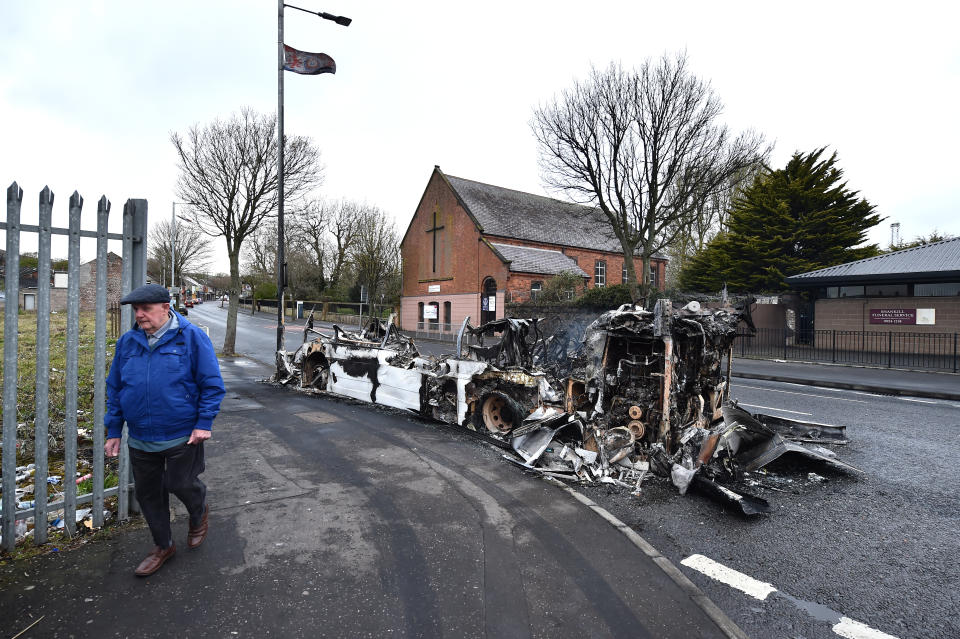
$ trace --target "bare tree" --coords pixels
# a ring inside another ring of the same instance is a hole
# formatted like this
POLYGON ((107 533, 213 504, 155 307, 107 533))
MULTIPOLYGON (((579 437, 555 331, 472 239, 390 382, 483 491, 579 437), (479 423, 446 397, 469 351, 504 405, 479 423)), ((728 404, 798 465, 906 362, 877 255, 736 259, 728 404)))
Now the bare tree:
POLYGON ((399 239, 394 224, 379 208, 363 205, 356 218, 357 222, 355 240, 349 256, 351 265, 356 273, 358 282, 366 286, 371 303, 378 299, 379 293, 386 293, 391 280, 399 271, 399 239))
MULTIPOLYGON (((176 133, 171 134, 171 140, 177 152, 180 175, 177 186, 178 197, 189 203, 192 219, 202 231, 212 236, 225 238, 230 265, 231 293, 223 353, 234 354, 238 300, 241 289, 240 272, 240 257, 242 244, 265 220, 275 215, 278 202, 278 152, 275 116, 258 114, 247 107, 227 121, 217 120, 203 127, 194 124, 184 137, 176 133)), ((319 150, 309 138, 288 136, 285 140, 285 167, 284 186, 286 199, 293 201, 304 196, 321 181, 319 150)))
POLYGON ((321 283, 326 283, 326 269, 333 252, 328 233, 335 206, 322 200, 311 200, 303 207, 294 213, 290 233, 295 250, 306 252, 313 260, 316 270, 315 280, 321 283))
POLYGON ((331 257, 332 261, 330 281, 331 286, 339 286, 344 273, 344 268, 356 241, 359 229, 360 220, 363 216, 363 205, 347 200, 340 200, 332 206, 328 229, 333 241, 331 257))
POLYGON ((755 163, 744 167, 731 176, 725 184, 704 193, 694 188, 694 195, 691 199, 690 215, 684 219, 672 242, 666 251, 669 258, 667 273, 668 286, 676 286, 677 277, 689 260, 702 251, 713 237, 726 230, 727 220, 733 199, 741 192, 743 186, 751 183, 753 179, 763 168, 763 164, 759 160, 755 163))
MULTIPOLYGON (((242 260, 242 270, 243 274, 252 273, 264 279, 270 274, 276 274, 277 240, 277 224, 274 217, 263 221, 247 239, 241 256, 242 260)), ((285 234, 285 243, 289 246, 289 240, 285 234)), ((285 254, 288 247, 285 245, 285 254)))
POLYGON ((590 77, 536 110, 530 124, 539 144, 542 177, 549 188, 561 192, 577 202, 595 205, 602 211, 625 256, 629 284, 635 300, 645 296, 649 285, 644 277, 639 284, 632 259, 636 255, 642 259, 642 273, 648 273, 651 257, 669 245, 694 215, 698 202, 727 187, 734 176, 766 155, 762 136, 749 132, 734 137, 727 128, 716 123, 723 106, 709 85, 689 72, 685 53, 671 57, 666 55, 655 63, 648 60, 637 70, 626 71, 614 63, 605 71, 592 70, 590 77))
POLYGON ((230 275, 223 273, 217 273, 209 278, 210 285, 218 292, 226 291, 230 288, 231 280, 230 275))
MULTIPOLYGON (((171 251, 175 260, 173 278, 174 283, 182 282, 183 273, 197 273, 205 270, 209 267, 212 249, 210 238, 187 221, 174 225, 170 219, 161 219, 151 229, 148 257, 155 265, 150 270, 156 273, 164 272, 169 273, 171 265, 171 251)), ((162 284, 168 284, 169 279, 162 284)))
POLYGON ((286 254, 288 279, 287 284, 290 292, 296 299, 307 300, 317 300, 321 298, 326 286, 324 275, 318 267, 311 254, 302 248, 292 250, 286 254))

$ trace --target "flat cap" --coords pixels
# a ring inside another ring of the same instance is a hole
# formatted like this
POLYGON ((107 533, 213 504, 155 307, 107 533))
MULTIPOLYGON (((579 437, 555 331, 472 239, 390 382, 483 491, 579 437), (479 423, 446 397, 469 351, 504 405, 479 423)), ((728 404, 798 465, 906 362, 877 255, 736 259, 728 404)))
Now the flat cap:
POLYGON ((170 292, 164 287, 158 284, 146 284, 135 289, 121 299, 119 304, 137 304, 160 303, 170 303, 170 292))

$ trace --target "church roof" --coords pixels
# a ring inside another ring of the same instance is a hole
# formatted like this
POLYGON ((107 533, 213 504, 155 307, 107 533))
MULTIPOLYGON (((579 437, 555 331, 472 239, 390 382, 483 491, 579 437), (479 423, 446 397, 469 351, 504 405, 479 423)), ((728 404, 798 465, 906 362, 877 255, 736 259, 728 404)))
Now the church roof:
POLYGON ((445 178, 459 197, 467 211, 476 221, 484 234, 579 248, 618 252, 622 250, 602 212, 594 207, 575 204, 444 174, 445 178))
POLYGON ((906 279, 922 281, 945 281, 960 278, 960 238, 954 238, 881 255, 791 276, 786 278, 786 283, 797 286, 808 286, 842 282, 856 283, 902 281, 906 279))
POLYGON ((564 272, 572 272, 583 277, 588 277, 588 274, 579 267, 576 261, 560 252, 560 251, 496 243, 491 243, 504 258, 510 261, 509 270, 513 272, 523 272, 550 275, 554 275, 564 272))

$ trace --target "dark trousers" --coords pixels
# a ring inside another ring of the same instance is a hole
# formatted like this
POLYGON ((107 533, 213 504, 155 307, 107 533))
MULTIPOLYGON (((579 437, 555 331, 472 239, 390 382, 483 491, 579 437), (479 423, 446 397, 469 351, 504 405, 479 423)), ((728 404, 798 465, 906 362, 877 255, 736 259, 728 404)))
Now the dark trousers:
POLYGON ((191 526, 198 526, 201 522, 205 507, 206 486, 198 479, 204 468, 203 441, 195 445, 185 444, 157 452, 148 452, 130 447, 130 459, 135 481, 135 493, 156 545, 165 548, 173 542, 170 524, 169 495, 174 494, 186 507, 189 513, 191 526))

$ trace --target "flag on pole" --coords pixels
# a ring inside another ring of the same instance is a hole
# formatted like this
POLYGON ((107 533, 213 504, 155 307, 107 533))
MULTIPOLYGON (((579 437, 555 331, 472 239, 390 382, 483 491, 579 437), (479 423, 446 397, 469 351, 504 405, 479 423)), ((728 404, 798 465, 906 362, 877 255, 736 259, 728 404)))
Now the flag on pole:
POLYGON ((329 55, 322 53, 313 53, 300 51, 284 44, 284 70, 293 72, 298 74, 313 75, 324 73, 336 73, 336 63, 329 55))

